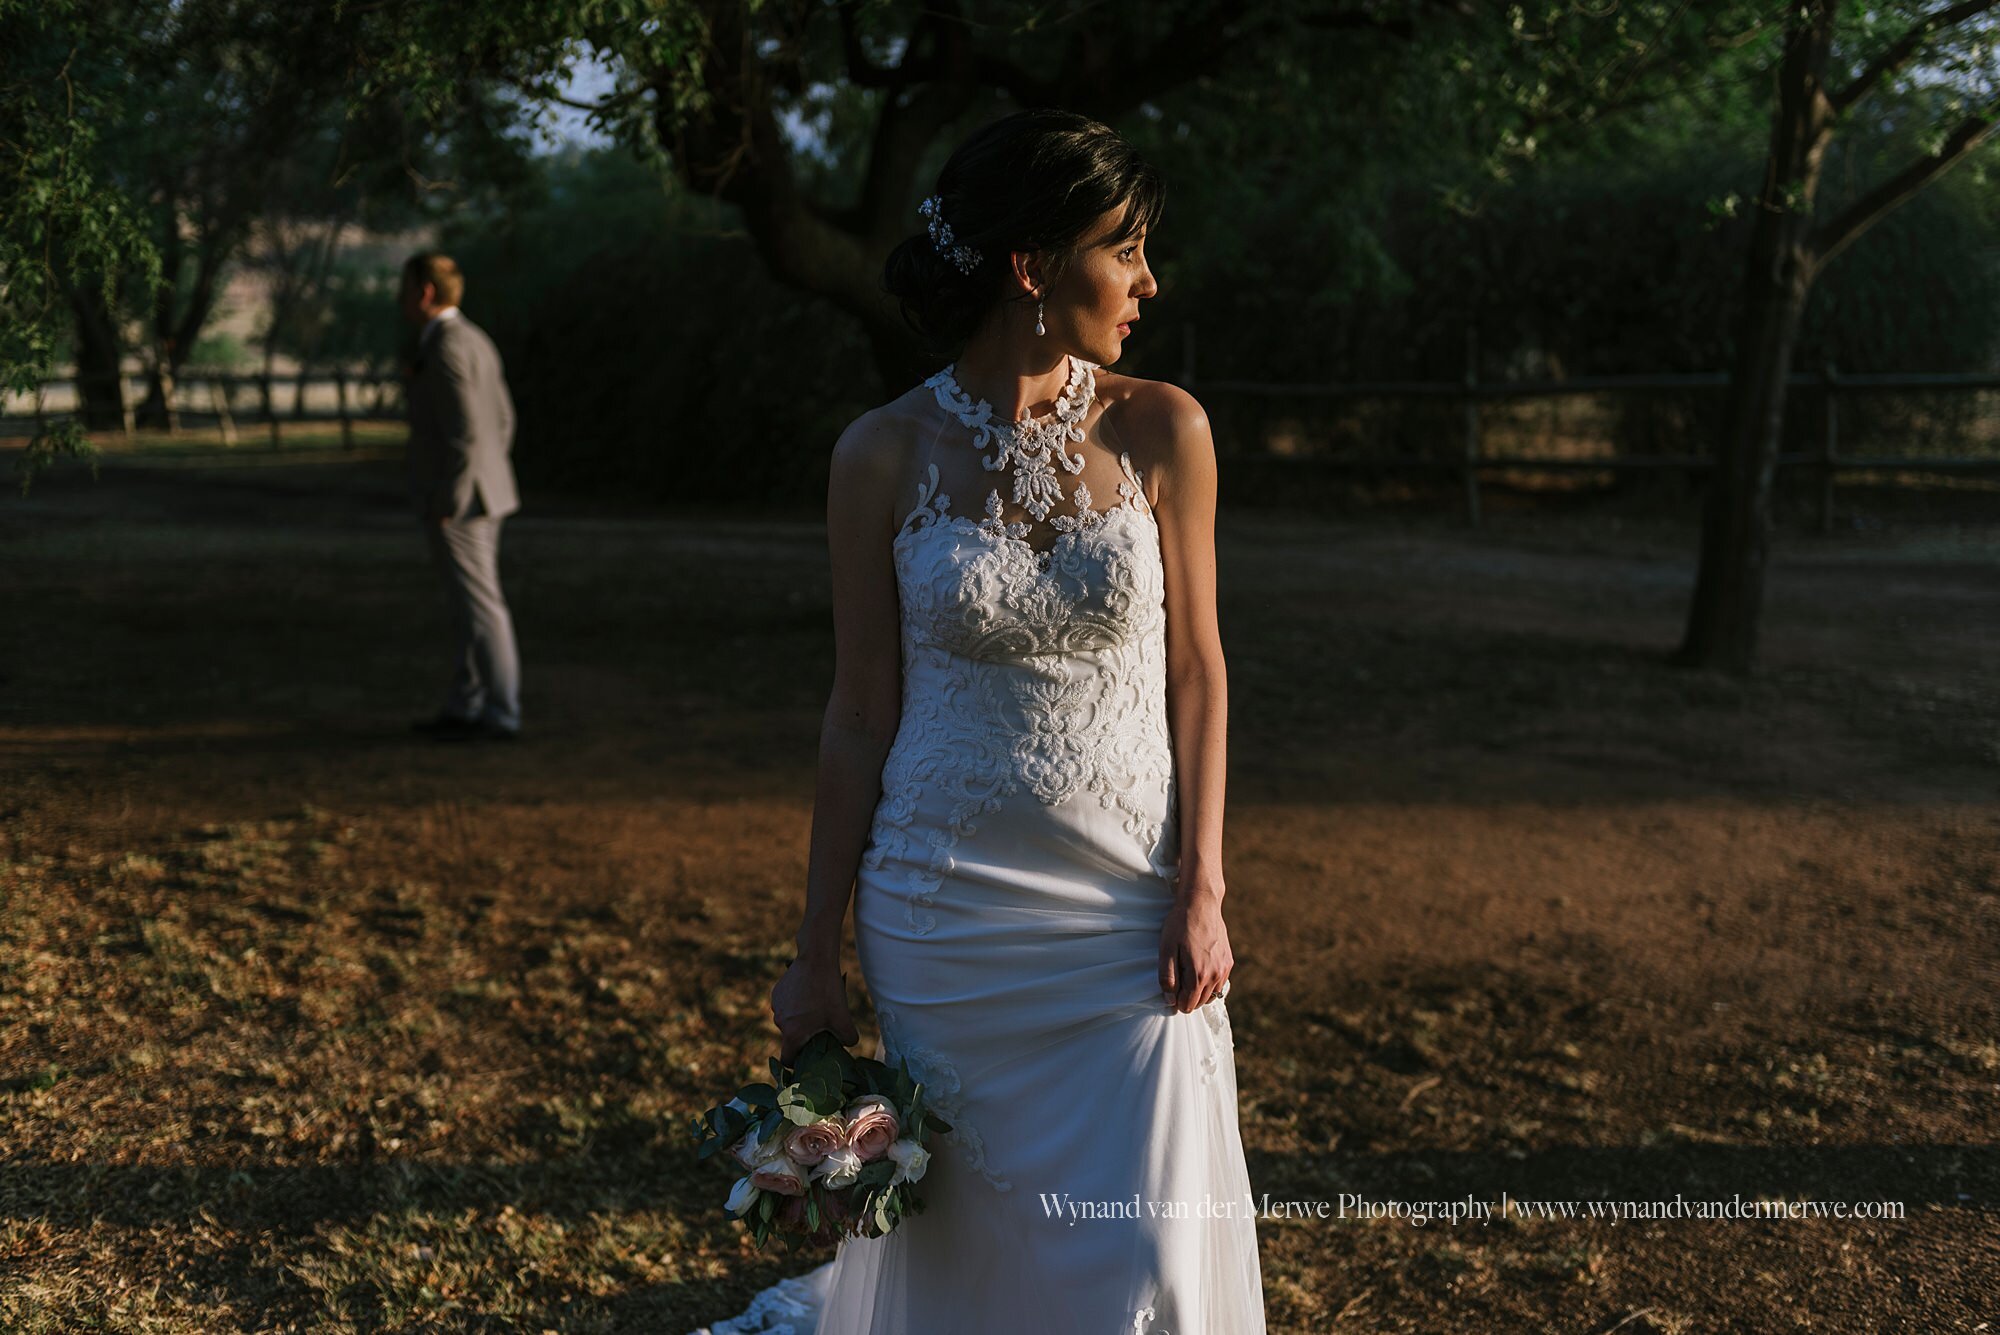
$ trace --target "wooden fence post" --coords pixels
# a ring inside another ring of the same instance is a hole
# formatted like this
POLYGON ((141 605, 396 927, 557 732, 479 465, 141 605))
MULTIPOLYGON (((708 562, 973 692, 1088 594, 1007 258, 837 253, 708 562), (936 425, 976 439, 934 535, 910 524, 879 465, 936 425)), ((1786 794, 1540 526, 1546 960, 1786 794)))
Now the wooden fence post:
POLYGON ((125 395, 122 370, 117 372, 111 377, 118 386, 122 415, 122 433, 125 440, 130 443, 136 431, 135 407, 130 397, 125 395))
POLYGON ((343 450, 350 450, 354 448, 353 425, 349 405, 347 369, 343 366, 336 369, 334 375, 337 397, 337 404, 343 450))
POLYGON ((161 396, 161 404, 164 416, 166 430, 170 438, 178 438, 182 432, 178 406, 176 378, 170 364, 164 362, 157 367, 156 374, 161 396))
POLYGON ((1464 493, 1467 521, 1473 528, 1481 525, 1481 508, 1479 486, 1479 465, 1481 448, 1479 403, 1476 396, 1477 374, 1477 341, 1476 326, 1468 325, 1466 332, 1466 356, 1464 376, 1463 415, 1463 469, 1464 493))
POLYGON ((267 370, 262 379, 262 395, 267 421, 271 447, 275 449, 281 446, 281 430, 275 402, 274 378, 267 370))
POLYGON ((211 381, 211 399, 216 411, 224 447, 233 448, 239 443, 231 406, 232 377, 221 375, 211 381))
POLYGON ((1839 413, 1836 367, 1829 362, 1823 370, 1824 428, 1820 444, 1818 504, 1818 531, 1822 534, 1831 534, 1833 527, 1835 468, 1838 449, 1839 413))

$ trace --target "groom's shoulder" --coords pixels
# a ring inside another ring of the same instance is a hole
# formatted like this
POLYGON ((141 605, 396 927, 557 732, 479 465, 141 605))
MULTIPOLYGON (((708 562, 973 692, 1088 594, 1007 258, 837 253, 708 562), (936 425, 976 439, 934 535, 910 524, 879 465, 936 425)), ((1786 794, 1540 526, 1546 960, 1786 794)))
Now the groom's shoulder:
POLYGON ((491 336, 479 325, 467 317, 462 315, 442 322, 436 333, 436 345, 440 353, 462 364, 468 359, 488 357, 498 360, 498 348, 491 336))
POLYGON ((442 321, 437 332, 440 344, 456 344, 462 347, 469 346, 493 347, 493 341, 486 331, 472 319, 462 315, 442 321))

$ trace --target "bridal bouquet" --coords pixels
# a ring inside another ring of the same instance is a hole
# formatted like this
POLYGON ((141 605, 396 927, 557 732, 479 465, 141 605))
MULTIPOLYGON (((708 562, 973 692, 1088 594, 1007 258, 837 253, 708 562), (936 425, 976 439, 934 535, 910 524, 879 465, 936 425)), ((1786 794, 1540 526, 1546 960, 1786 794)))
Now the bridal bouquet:
POLYGON ((927 1134, 952 1130, 924 1105, 923 1086, 913 1080, 905 1063, 896 1067, 850 1054, 829 1031, 822 1031, 807 1040, 791 1066, 771 1058, 772 1083, 748 1084, 729 1100, 692 1121, 698 1161, 726 1152, 740 1174, 727 1200, 727 1211, 744 1220, 760 1249, 773 1231, 821 1243, 845 1236, 879 1237, 891 1231, 905 1214, 922 1212, 923 1202, 912 1188, 928 1168, 927 1134))

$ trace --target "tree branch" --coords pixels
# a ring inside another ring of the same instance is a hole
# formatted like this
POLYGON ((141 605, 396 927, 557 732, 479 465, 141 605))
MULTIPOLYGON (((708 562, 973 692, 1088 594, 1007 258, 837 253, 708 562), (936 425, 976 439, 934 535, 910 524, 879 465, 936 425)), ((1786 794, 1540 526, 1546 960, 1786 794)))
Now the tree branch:
POLYGON ((511 80, 513 86, 532 96, 580 111, 602 113, 631 103, 646 95, 649 90, 643 87, 630 88, 596 101, 585 101, 569 98, 531 81, 511 80))
POLYGON ((1241 41, 1243 33, 1234 29, 1247 15, 1243 0, 1219 0, 1201 11, 1184 17, 1149 49, 1137 50, 1123 43, 1100 43, 1086 26, 1075 30, 1056 77, 1046 85, 1041 103, 1027 102, 1023 105, 1062 105, 1107 121, 1171 88, 1218 71, 1226 54, 1241 41))
POLYGON ((654 116, 677 173, 689 187, 740 208, 744 227, 770 272, 783 281, 830 296, 858 311, 884 301, 866 264, 864 243, 801 193, 789 144, 778 122, 766 73, 743 7, 737 0, 705 0, 708 40, 698 62, 704 100, 693 114, 675 117, 671 82, 678 72, 659 70, 651 76, 663 92, 654 116))
MULTIPOLYGON (((880 252, 917 226, 907 215, 914 174, 941 134, 997 90, 1024 108, 1063 106, 1106 120, 1214 71, 1250 37, 1270 29, 1293 39, 1309 30, 1371 30, 1408 39, 1415 25, 1365 0, 1318 0, 1318 12, 1279 29, 1285 13, 1241 0, 1205 0, 1194 13, 1177 16, 1170 32, 1141 48, 1100 25, 1057 19, 1039 30, 1038 50, 1064 43, 1052 66, 1036 53, 1033 69, 1015 59, 965 17, 963 0, 920 0, 899 63, 881 65, 862 44, 860 0, 833 0, 839 30, 838 67, 853 84, 880 92, 862 181, 853 207, 837 210, 807 196, 796 173, 793 153, 777 121, 772 93, 785 82, 754 36, 752 13, 737 0, 692 0, 705 40, 680 65, 650 69, 643 83, 661 94, 651 115, 676 173, 691 188, 740 209, 744 229, 774 277, 831 298, 887 337, 901 332, 893 301, 880 291, 880 252)), ((1438 14, 1461 14, 1473 0, 1420 0, 1438 14)))
POLYGON ((1829 97, 1836 114, 1843 113, 1875 87, 1881 80, 1907 63, 1932 34, 1994 9, 2000 0, 1961 0, 1961 2, 1917 20, 1908 31, 1873 61, 1852 81, 1829 97))
POLYGON ((941 129, 964 113, 976 98, 982 69, 971 48, 970 35, 953 5, 943 2, 926 6, 910 33, 900 69, 909 73, 908 81, 884 97, 874 126, 855 207, 829 217, 851 234, 884 245, 904 229, 902 213, 914 168, 941 129), (901 94, 902 87, 917 88, 906 100, 901 94))
POLYGON ((1881 218, 1913 196, 1984 142, 2000 123, 2000 103, 1958 124, 1937 153, 1917 160, 1858 199, 1812 234, 1811 249, 1816 267, 1823 266, 1881 218))
MULTIPOLYGON (((1065 104, 1107 121, 1196 78, 1217 73, 1224 62, 1269 16, 1269 9, 1239 0, 1219 0, 1202 12, 1187 16, 1149 50, 1140 51, 1118 44, 1107 49, 1086 43, 1087 34, 1079 30, 1056 79, 1016 94, 1027 105, 1065 104)), ((1372 8, 1342 6, 1308 13, 1295 20, 1297 28, 1319 32, 1370 32, 1404 41, 1414 40, 1417 29, 1412 18, 1375 12, 1372 8)), ((1473 13, 1470 0, 1424 0, 1425 6, 1445 14, 1463 16, 1473 13)))
MULTIPOLYGON (((862 44, 857 23, 859 0, 839 0, 836 10, 841 34, 841 46, 849 80, 857 86, 898 90, 931 77, 932 60, 927 56, 918 58, 914 32, 899 65, 893 67, 877 66, 868 56, 862 44)), ((927 10, 915 26, 919 32, 933 15, 927 10)))

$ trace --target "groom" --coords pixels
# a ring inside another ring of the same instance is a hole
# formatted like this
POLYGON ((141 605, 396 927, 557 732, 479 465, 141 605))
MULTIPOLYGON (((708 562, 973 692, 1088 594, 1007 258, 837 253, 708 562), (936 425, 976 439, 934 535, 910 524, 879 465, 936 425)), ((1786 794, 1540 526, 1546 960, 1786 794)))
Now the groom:
POLYGON ((498 352, 490 338, 457 309, 465 284, 451 257, 428 252, 413 256, 404 265, 399 297, 403 318, 418 333, 407 386, 409 426, 408 479, 410 497, 425 528, 433 560, 440 573, 459 651, 454 680, 440 713, 414 725, 416 730, 441 740, 514 740, 520 732, 519 667, 512 623, 499 581, 498 554, 502 521, 520 507, 509 456, 516 420, 498 352))

